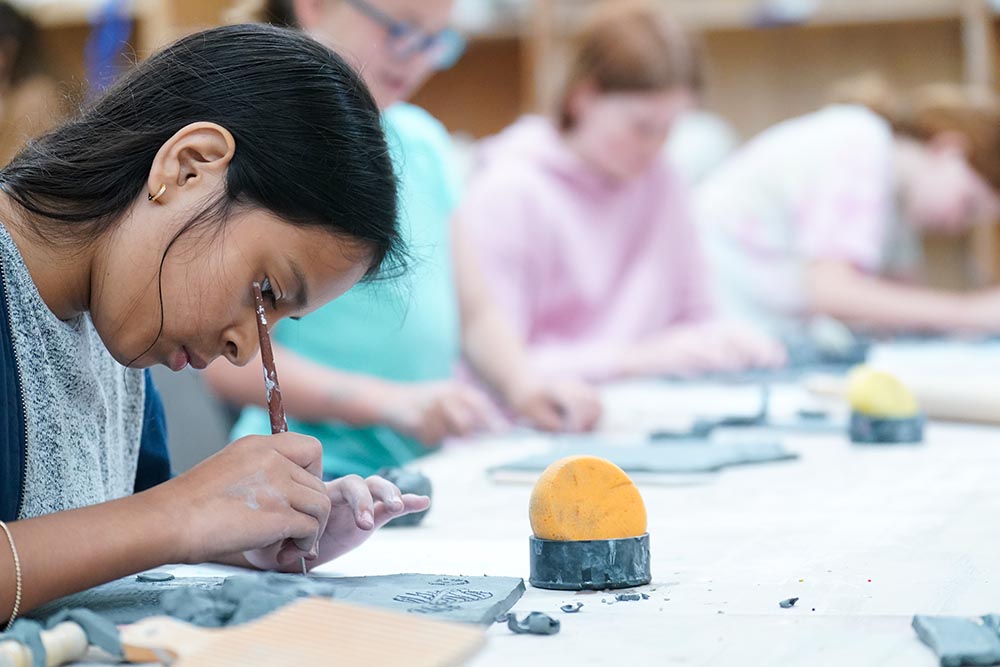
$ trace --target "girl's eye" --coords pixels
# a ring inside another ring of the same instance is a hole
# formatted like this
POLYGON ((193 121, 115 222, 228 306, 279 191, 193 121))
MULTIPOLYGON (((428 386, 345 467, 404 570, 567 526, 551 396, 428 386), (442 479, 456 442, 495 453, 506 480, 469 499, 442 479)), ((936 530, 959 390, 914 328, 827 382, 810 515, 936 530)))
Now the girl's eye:
POLYGON ((278 299, 275 294, 269 278, 265 276, 265 277, 261 284, 261 292, 264 297, 270 299, 272 306, 272 308, 277 309, 277 303, 278 299))

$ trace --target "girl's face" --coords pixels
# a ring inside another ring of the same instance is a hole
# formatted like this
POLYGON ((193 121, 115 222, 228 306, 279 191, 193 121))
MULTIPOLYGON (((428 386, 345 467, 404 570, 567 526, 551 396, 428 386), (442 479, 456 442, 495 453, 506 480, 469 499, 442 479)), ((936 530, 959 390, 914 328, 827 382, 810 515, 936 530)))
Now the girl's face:
POLYGON ((450 46, 448 29, 454 0, 297 0, 296 14, 303 28, 315 37, 336 49, 357 67, 379 106, 384 109, 394 103, 408 99, 442 63, 450 46))
MULTIPOLYGON (((165 247, 187 218, 179 214, 174 221, 160 221, 159 233, 149 219, 138 225, 144 213, 156 205, 139 202, 135 213, 109 241, 103 265, 96 268, 91 291, 91 317, 106 346, 119 363, 140 367, 162 364, 177 372, 188 365, 202 369, 220 355, 242 366, 255 357, 259 346, 252 283, 262 282, 269 327, 283 317, 298 317, 343 294, 364 275, 370 258, 363 249, 322 229, 293 226, 257 209, 237 214, 223 226, 206 231, 195 228, 183 233, 164 256, 165 247)), ((163 217, 162 210, 147 217, 163 217)))
POLYGON ((601 93, 585 88, 576 93, 570 102, 575 123, 569 134, 581 153, 601 170, 617 180, 626 181, 641 175, 661 153, 674 123, 680 115, 694 106, 695 98, 691 91, 681 89, 658 92, 624 93, 601 93))
POLYGON ((919 167, 913 170, 908 182, 902 183, 902 202, 904 217, 918 228, 948 233, 957 233, 980 223, 996 221, 1000 216, 1000 197, 984 178, 970 165, 965 153, 959 146, 946 142, 932 142, 923 149, 919 167))

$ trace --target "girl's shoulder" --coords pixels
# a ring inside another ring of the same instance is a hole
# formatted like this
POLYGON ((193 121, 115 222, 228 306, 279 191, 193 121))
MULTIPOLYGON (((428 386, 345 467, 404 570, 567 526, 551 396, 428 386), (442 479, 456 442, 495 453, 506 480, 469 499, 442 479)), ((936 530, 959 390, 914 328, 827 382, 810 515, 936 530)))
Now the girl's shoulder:
POLYGON ((835 137, 843 137, 865 141, 889 140, 892 135, 892 129, 890 124, 884 117, 864 106, 848 104, 829 105, 811 115, 815 125, 828 135, 835 137))
POLYGON ((398 103, 383 111, 383 122, 387 136, 392 146, 393 141, 400 143, 404 150, 408 147, 419 146, 447 150, 451 142, 451 137, 445 126, 436 118, 426 110, 416 105, 408 103, 398 103))

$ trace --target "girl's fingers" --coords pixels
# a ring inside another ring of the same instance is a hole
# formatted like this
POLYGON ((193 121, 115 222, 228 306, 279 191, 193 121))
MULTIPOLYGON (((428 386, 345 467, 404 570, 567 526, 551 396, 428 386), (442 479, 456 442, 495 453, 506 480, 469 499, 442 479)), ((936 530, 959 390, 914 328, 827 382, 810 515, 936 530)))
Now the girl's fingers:
POLYGON ((326 485, 321 478, 308 471, 296 466, 292 468, 291 476, 293 481, 300 485, 313 490, 319 493, 326 494, 326 485))
POLYGON ((429 508, 431 504, 431 499, 427 496, 412 494, 402 494, 402 500, 404 504, 404 513, 410 513, 423 511, 429 508))
POLYGON ((547 395, 543 395, 534 401, 531 417, 537 426, 546 431, 555 432, 559 432, 565 430, 565 420, 563 408, 557 400, 547 395))
POLYGON ((366 481, 373 500, 385 503, 389 510, 394 512, 401 511, 405 508, 400 491, 397 486, 382 477, 376 476, 370 476, 366 481))
POLYGON ((322 445, 317 439, 299 434, 293 433, 283 433, 269 436, 269 440, 273 443, 275 450, 300 467, 318 478, 322 476, 322 445))
POLYGON ((429 497, 412 494, 404 494, 402 497, 402 509, 393 511, 383 502, 377 502, 375 506, 375 518, 377 527, 381 527, 394 518, 405 515, 426 510, 430 507, 431 501, 429 497))
POLYGON ((275 557, 275 559, 279 566, 284 567, 288 566, 302 559, 310 560, 314 558, 309 551, 305 551, 298 546, 294 540, 289 539, 284 541, 281 545, 275 557))
POLYGON ((506 421, 501 413, 496 406, 486 395, 479 391, 467 388, 463 391, 466 404, 473 412, 476 416, 477 426, 477 430, 500 431, 506 426, 506 421))
POLYGON ((297 525, 297 530, 307 532, 295 532, 290 535, 296 547, 307 554, 315 555, 317 542, 324 532, 329 518, 332 502, 326 491, 325 487, 320 491, 305 485, 295 485, 288 495, 288 500, 291 507, 298 515, 293 518, 305 517, 312 520, 301 523, 301 528, 297 525))
POLYGON ((374 512, 374 500, 367 484, 364 479, 357 475, 350 475, 331 482, 327 485, 329 496, 334 503, 346 503, 351 509, 354 515, 356 525, 363 530, 370 530, 375 527, 374 512))
POLYGON ((475 419, 471 411, 460 398, 448 397, 441 400, 440 405, 441 412, 447 425, 449 434, 456 436, 462 437, 470 434, 473 430, 475 419))
POLYGON ((599 400, 577 391, 567 391, 559 399, 561 409, 566 416, 566 424, 569 430, 573 432, 590 431, 600 417, 600 405, 599 400))

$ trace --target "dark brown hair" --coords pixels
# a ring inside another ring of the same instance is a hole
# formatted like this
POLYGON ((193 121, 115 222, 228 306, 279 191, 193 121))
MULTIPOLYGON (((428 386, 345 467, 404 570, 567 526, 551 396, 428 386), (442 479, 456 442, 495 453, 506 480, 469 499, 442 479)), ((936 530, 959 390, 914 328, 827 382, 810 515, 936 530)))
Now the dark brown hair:
POLYGON ((985 88, 948 83, 925 84, 907 91, 896 90, 879 76, 870 74, 836 84, 832 92, 832 101, 836 103, 859 104, 867 107, 887 120, 897 134, 925 142, 943 133, 957 133, 967 143, 969 164, 995 189, 1000 191, 1000 102, 992 91, 985 88))
POLYGON ((679 24, 656 3, 643 0, 610 0, 599 5, 586 21, 571 46, 569 71, 559 99, 558 120, 562 130, 571 129, 575 122, 570 109, 570 99, 580 85, 591 84, 601 93, 662 91, 678 88, 700 89, 702 81, 701 53, 695 40, 684 32, 679 24))

